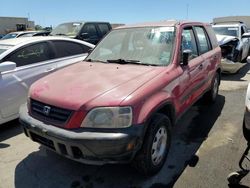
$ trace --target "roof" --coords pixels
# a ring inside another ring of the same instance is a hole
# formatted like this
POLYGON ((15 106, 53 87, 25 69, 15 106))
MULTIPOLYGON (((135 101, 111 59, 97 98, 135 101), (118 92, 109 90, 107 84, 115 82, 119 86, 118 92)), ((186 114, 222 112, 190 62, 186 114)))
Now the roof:
POLYGON ((216 27, 221 27, 225 26, 223 27, 232 26, 237 26, 237 27, 241 25, 246 25, 242 23, 237 22, 239 23, 233 22, 229 23, 231 22, 224 22, 222 23, 216 23, 211 26, 216 27))
POLYGON ((64 22, 57 25, 65 24, 76 23, 82 23, 80 24, 89 23, 108 23, 110 22, 100 21, 72 21, 68 22, 64 22))
POLYGON ((39 31, 19 31, 17 32, 12 32, 8 34, 17 34, 30 33, 35 33, 39 31))
POLYGON ((30 43, 39 41, 56 40, 63 40, 72 41, 84 44, 88 46, 90 46, 94 47, 95 46, 91 44, 80 40, 67 38, 66 37, 52 36, 37 36, 35 37, 23 37, 10 39, 0 40, 0 45, 5 45, 14 46, 24 43, 30 43))
POLYGON ((149 22, 134 24, 121 26, 114 29, 132 28, 141 27, 171 27, 175 26, 179 24, 194 23, 198 24, 202 24, 201 22, 197 22, 182 20, 184 21, 172 20, 162 20, 164 21, 149 22))

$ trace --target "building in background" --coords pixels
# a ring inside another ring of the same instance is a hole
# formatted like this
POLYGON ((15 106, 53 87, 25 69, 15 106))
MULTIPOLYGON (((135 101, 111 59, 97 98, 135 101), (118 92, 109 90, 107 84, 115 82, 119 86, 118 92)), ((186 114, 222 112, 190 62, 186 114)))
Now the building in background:
POLYGON ((241 21, 245 23, 249 31, 250 29, 250 16, 229 16, 225 17, 218 17, 213 19, 213 23, 223 22, 234 21, 241 21))
POLYGON ((6 34, 10 32, 16 31, 33 30, 35 29, 35 25, 34 21, 29 21, 28 18, 22 17, 0 17, 0 34, 6 34))

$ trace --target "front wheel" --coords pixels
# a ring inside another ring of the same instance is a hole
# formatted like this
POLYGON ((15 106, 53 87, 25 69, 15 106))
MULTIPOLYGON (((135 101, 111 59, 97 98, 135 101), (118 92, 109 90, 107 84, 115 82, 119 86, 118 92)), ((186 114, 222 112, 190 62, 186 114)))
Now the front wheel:
POLYGON ((139 171, 145 175, 152 175, 158 172, 163 166, 167 157, 167 155, 169 151, 171 139, 170 130, 171 126, 171 122, 169 118, 163 114, 156 114, 153 118, 149 125, 148 129, 145 136, 144 142, 141 149, 137 154, 133 162, 134 167, 139 171))

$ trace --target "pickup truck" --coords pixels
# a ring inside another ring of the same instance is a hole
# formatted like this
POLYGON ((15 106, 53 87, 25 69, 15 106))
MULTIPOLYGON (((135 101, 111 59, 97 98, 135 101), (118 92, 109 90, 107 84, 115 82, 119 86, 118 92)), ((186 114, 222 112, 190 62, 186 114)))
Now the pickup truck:
POLYGON ((80 22, 73 22, 63 23, 54 28, 50 34, 50 35, 55 36, 62 36, 77 39, 85 41, 95 45, 109 32, 112 28, 111 24, 107 22, 97 22, 84 21, 80 22))
POLYGON ((184 112, 204 95, 208 103, 216 102, 221 75, 220 63, 221 59, 221 50, 217 43, 216 37, 210 24, 197 22, 162 21, 158 22, 122 26, 111 31, 96 47, 89 55, 84 62, 80 62, 56 72, 39 80, 31 86, 27 105, 23 105, 20 109, 20 120, 26 136, 63 156, 83 163, 100 165, 108 163, 131 163, 143 174, 152 175, 158 172, 164 164, 170 147, 171 137, 171 129, 184 112))

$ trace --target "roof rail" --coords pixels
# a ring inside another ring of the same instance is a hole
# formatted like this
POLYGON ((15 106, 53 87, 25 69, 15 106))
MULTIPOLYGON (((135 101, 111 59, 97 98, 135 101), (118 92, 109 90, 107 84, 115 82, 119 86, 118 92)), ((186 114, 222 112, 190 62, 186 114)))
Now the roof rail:
POLYGON ((239 23, 243 24, 244 22, 239 20, 237 21, 219 21, 213 22, 214 25, 218 24, 227 23, 239 23))

